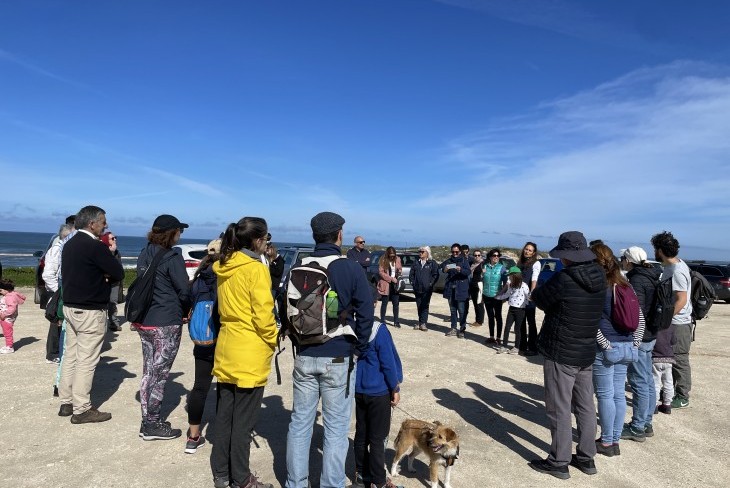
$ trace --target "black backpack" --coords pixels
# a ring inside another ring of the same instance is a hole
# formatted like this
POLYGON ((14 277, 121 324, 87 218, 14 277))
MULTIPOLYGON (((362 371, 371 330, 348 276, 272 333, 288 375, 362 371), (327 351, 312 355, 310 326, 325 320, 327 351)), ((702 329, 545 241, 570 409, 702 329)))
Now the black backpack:
POLYGON ((657 331, 667 329, 671 324, 672 319, 674 315, 674 297, 672 287, 672 278, 665 280, 657 280, 653 300, 648 311, 647 323, 650 330, 657 331))
POLYGON ((167 253, 168 249, 161 249, 154 257, 152 261, 143 274, 137 276, 128 289, 127 297, 125 305, 125 317, 131 323, 140 323, 144 318, 151 304, 153 295, 157 268, 163 256, 167 253))
POLYGON ((690 270, 691 286, 691 290, 692 318, 695 320, 701 320, 706 316, 717 296, 713 287, 702 274, 694 270, 690 270))

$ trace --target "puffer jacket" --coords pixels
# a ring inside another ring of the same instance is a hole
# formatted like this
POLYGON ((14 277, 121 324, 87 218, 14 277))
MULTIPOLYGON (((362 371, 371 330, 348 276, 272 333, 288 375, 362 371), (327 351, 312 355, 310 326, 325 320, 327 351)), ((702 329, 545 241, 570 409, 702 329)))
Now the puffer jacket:
POLYGON ((443 296, 447 299, 451 299, 453 288, 455 291, 455 300, 462 301, 469 299, 469 290, 471 271, 467 258, 460 254, 458 257, 451 257, 447 259, 441 264, 441 268, 447 275, 444 287, 443 296), (460 272, 454 269, 446 270, 445 267, 450 264, 455 264, 460 267, 460 272))
POLYGON ((587 367, 595 360, 596 338, 605 300, 607 282, 604 270, 595 262, 571 265, 556 273, 552 278, 531 292, 531 300, 546 314, 538 340, 538 349, 546 359, 562 364, 580 367, 587 367))
POLYGON ((484 265, 482 277, 483 287, 483 296, 494 298, 502 286, 506 281, 507 275, 507 271, 503 264, 499 262, 494 265, 488 262, 484 265))
MULTIPOLYGON (((191 306, 191 299, 189 281, 182 256, 177 248, 171 248, 165 253, 159 263, 156 271, 152 302, 144 318, 140 323, 146 326, 160 326, 181 325, 183 316, 187 316, 191 306)), ((149 243, 139 255, 137 263, 137 272, 140 277, 150 264, 157 253, 164 249, 156 244, 149 243)))
POLYGON ((276 343, 277 331, 273 310, 274 304, 271 288, 271 279, 268 267, 256 258, 248 255, 244 252, 235 252, 222 266, 220 262, 213 263, 213 270, 218 278, 218 307, 221 325, 216 345, 213 373, 219 382, 233 384, 240 388, 252 388, 266 385, 271 368, 271 361, 276 343))
MULTIPOLYGON (((652 267, 635 266, 626 275, 636 294, 642 311, 645 318, 650 317, 649 310, 654 301, 656 287, 658 283, 661 273, 659 269, 652 267)), ((647 321, 646 326, 642 340, 644 342, 649 342, 657 338, 657 330, 647 321)))

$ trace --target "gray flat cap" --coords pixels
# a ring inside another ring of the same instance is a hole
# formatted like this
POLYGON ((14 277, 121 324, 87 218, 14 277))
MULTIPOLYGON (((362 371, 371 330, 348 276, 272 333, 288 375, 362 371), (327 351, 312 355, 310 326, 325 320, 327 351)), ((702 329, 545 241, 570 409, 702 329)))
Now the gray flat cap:
POLYGON ((313 233, 318 234, 327 234, 335 232, 342 229, 346 219, 335 213, 331 212, 321 212, 314 216, 310 222, 313 233))

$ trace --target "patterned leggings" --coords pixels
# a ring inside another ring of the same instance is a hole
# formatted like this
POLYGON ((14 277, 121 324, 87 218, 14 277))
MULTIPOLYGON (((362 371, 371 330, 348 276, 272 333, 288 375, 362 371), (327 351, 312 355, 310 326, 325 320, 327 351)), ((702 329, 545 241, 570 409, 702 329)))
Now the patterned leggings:
POLYGON ((160 421, 160 411, 166 382, 172 365, 178 352, 181 339, 182 325, 174 325, 170 326, 142 328, 137 329, 141 339, 143 358, 143 373, 140 386, 140 399, 142 418, 144 422, 151 423, 160 421))

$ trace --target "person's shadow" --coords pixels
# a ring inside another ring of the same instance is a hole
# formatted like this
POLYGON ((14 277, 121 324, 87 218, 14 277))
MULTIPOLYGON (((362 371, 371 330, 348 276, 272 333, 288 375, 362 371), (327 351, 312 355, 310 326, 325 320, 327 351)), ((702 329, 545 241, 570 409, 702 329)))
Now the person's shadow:
POLYGON ((102 356, 98 364, 95 372, 91 394, 91 403, 98 408, 111 398, 118 390, 123 381, 128 378, 133 378, 137 375, 124 369, 128 362, 117 361, 118 357, 106 356, 102 356))
POLYGON ((29 337, 24 337, 14 342, 13 347, 16 351, 22 348, 23 347, 39 341, 41 340, 33 336, 27 336, 29 337))
POLYGON ((527 430, 502 416, 499 412, 508 412, 538 425, 544 426, 545 417, 542 405, 532 399, 509 392, 503 392, 489 389, 476 383, 470 382, 466 384, 472 388, 478 399, 462 397, 449 389, 436 389, 432 390, 439 404, 456 412, 466 421, 523 458, 528 461, 543 456, 522 445, 517 439, 521 439, 527 443, 531 444, 537 449, 547 452, 550 446, 527 430))

